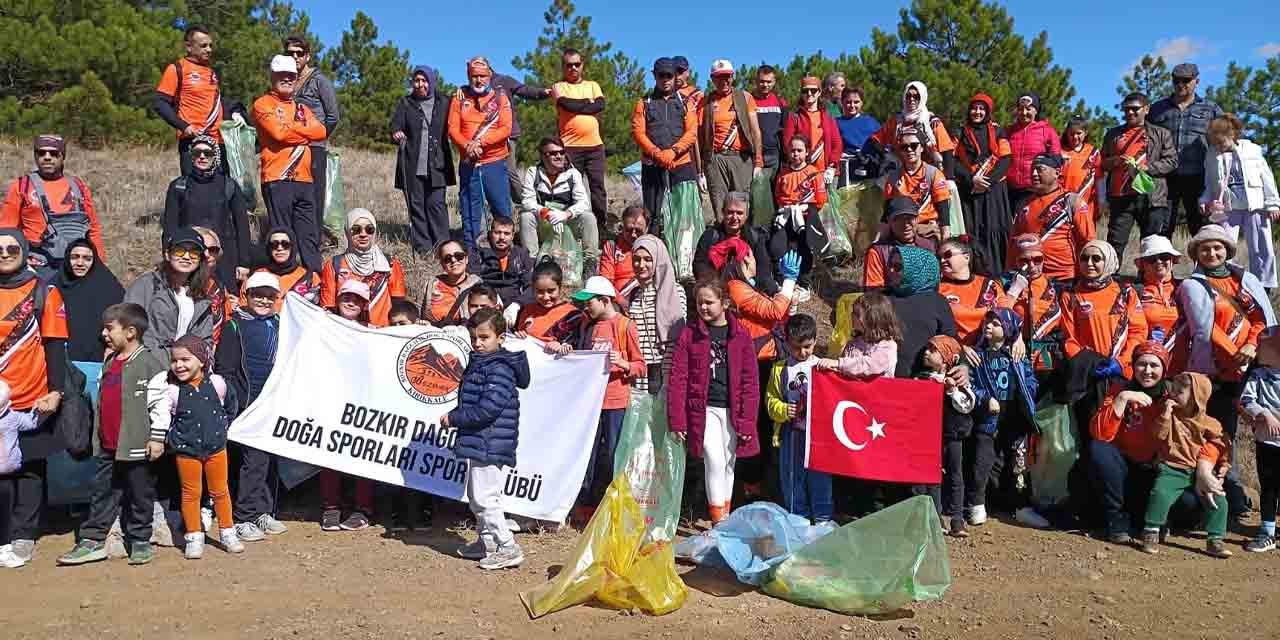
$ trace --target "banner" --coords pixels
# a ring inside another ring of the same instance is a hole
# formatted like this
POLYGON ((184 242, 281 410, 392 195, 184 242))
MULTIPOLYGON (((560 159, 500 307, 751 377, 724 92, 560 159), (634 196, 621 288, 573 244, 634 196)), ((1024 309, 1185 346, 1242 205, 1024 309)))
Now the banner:
MULTIPOLYGON (((290 292, 282 310, 276 364, 259 397, 232 423, 229 439, 267 452, 392 485, 407 487, 463 501, 467 461, 455 458, 451 450, 457 438, 456 430, 439 426, 440 418, 456 405, 460 382, 471 352, 467 331, 459 326, 442 329, 417 326, 370 329, 342 319, 290 292)), ((516 465, 506 479, 504 510, 540 520, 563 521, 578 495, 594 441, 607 380, 607 353, 579 352, 559 357, 544 353, 538 340, 507 337, 503 347, 528 354, 532 382, 528 389, 520 389, 520 432, 516 465)))
POLYGON ((869 381, 846 378, 835 372, 814 370, 811 380, 807 416, 806 467, 817 471, 870 480, 917 484, 937 484, 941 482, 941 455, 942 385, 931 381, 877 377, 869 381))

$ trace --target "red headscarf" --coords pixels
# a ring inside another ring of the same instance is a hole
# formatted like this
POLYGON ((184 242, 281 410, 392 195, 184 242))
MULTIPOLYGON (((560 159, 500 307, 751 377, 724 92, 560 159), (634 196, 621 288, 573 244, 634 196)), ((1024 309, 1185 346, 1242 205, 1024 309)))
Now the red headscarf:
POLYGON ((750 246, 739 237, 733 237, 721 241, 713 245, 709 252, 709 259, 716 270, 722 270, 730 260, 741 260, 752 253, 750 246))
POLYGON ((948 367, 953 366, 958 363, 962 350, 960 343, 954 338, 946 335, 938 335, 929 339, 928 344, 940 354, 948 367))
POLYGON ((1136 346, 1132 356, 1135 363, 1140 356, 1147 355, 1152 355, 1156 357, 1161 361, 1163 368, 1167 371, 1170 365, 1171 356, 1164 346, 1160 342, 1154 341, 1145 341, 1136 346))

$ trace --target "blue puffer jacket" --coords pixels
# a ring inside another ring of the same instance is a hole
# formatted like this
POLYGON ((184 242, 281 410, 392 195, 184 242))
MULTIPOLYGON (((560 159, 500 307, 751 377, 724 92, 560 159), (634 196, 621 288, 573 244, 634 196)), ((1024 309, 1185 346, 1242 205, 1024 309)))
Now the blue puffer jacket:
POLYGON ((529 388, 530 372, 526 353, 500 350, 485 354, 473 352, 464 373, 460 389, 458 406, 448 414, 449 425, 457 429, 458 435, 454 449, 455 455, 483 465, 515 466, 519 427, 519 401, 517 388, 529 388))
MULTIPOLYGON (((1012 419, 1019 429, 1019 433, 1039 433, 1039 428, 1035 420, 1038 389, 1038 381, 1028 359, 1015 360, 1011 358, 1009 341, 998 351, 992 351, 987 347, 985 338, 980 338, 977 346, 982 361, 972 374, 976 405, 973 414, 975 430, 989 434, 997 433, 999 419, 1007 414, 1006 420, 1012 419), (1002 406, 1000 414, 991 414, 988 410, 988 401, 995 396, 1002 406), (999 366, 1001 362, 1008 364, 1007 368, 999 366)), ((1009 309, 998 308, 988 313, 998 316, 1006 336, 1018 336, 1021 328, 1021 321, 1018 315, 1009 309)))

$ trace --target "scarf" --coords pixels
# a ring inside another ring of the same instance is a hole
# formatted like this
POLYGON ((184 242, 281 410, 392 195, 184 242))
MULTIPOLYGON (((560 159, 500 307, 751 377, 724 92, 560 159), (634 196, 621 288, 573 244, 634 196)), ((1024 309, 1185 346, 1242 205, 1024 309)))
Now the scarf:
POLYGON ((1231 272, 1225 261, 1224 263, 1216 267, 1208 268, 1200 266, 1198 270, 1202 273, 1209 277, 1216 278, 1224 278, 1229 276, 1231 272))
POLYGON ((905 297, 927 291, 937 291, 940 279, 940 266, 936 257, 929 251, 913 246, 900 246, 893 249, 900 255, 903 265, 901 282, 891 290, 896 296, 905 297))
POLYGON ((211 165, 209 170, 205 171, 196 168, 193 162, 192 166, 191 176, 206 182, 218 173, 221 163, 221 151, 220 146, 216 140, 207 134, 202 134, 194 138, 189 147, 193 147, 199 144, 210 147, 213 153, 211 165))
POLYGON ((1082 256, 1085 249, 1092 247, 1098 249, 1102 254, 1104 258, 1102 269, 1102 275, 1094 279, 1090 279, 1080 275, 1079 282, 1088 290, 1099 290, 1109 285, 1119 267, 1119 260, 1113 247, 1106 242, 1097 239, 1087 242, 1081 250, 1082 256))
POLYGON ((361 277, 367 277, 376 272, 391 272, 391 267, 389 261, 376 242, 367 250, 363 251, 357 250, 352 243, 351 233, 350 229, 356 222, 364 220, 376 227, 377 223, 372 213, 363 208, 355 208, 348 212, 345 230, 347 241, 347 249, 345 256, 347 266, 353 273, 361 277))
MULTIPOLYGON (((997 319, 1000 323, 1004 333, 1003 344, 1000 350, 1008 350, 1016 340, 1020 334, 1022 322, 1020 317, 1011 309, 998 307, 988 312, 988 315, 995 315, 997 319)), ((985 336, 980 333, 978 343, 979 348, 989 348, 985 336)))
POLYGON ((955 338, 945 335, 938 335, 928 339, 928 344, 942 356, 944 362, 948 368, 954 366, 959 363, 960 358, 963 352, 963 348, 955 338))
POLYGON ((6 236, 16 240, 21 250, 19 269, 12 273, 0 274, 0 289, 16 289, 35 279, 36 275, 34 271, 26 265, 30 254, 30 248, 29 243, 21 231, 15 228, 0 228, 0 236, 6 236))
POLYGON ((937 145, 935 136, 931 126, 932 115, 927 106, 928 94, 927 88, 921 81, 910 81, 904 89, 902 96, 902 110, 898 117, 901 124, 919 124, 926 137, 926 146, 933 146, 937 145), (916 88, 920 98, 918 105, 914 110, 908 110, 906 106, 907 92, 912 87, 916 88))
POLYGON ((658 342, 663 343, 677 336, 682 328, 685 320, 685 314, 676 291, 677 284, 673 265, 664 242, 654 235, 643 235, 634 242, 632 251, 643 248, 653 257, 654 275, 652 280, 644 286, 653 286, 656 292, 655 308, 658 342))
POLYGON ((424 97, 419 97, 415 94, 411 92, 409 97, 417 103, 426 120, 429 121, 433 112, 436 89, 436 75, 431 67, 423 66, 416 66, 410 78, 421 75, 428 81, 427 95, 424 97))
POLYGON ((266 236, 269 240, 272 235, 279 234, 287 235, 291 244, 291 249, 289 257, 284 263, 276 263, 270 258, 270 246, 265 247, 266 257, 263 266, 272 273, 278 276, 285 276, 294 272, 300 264, 299 248, 296 237, 290 228, 285 226, 278 226, 270 229, 266 236))
POLYGON ((69 333, 68 354, 73 361, 97 362, 103 358, 103 344, 100 337, 102 329, 102 313, 108 306, 122 302, 124 295, 124 289, 119 281, 99 257, 93 244, 87 239, 81 238, 73 241, 67 248, 68 259, 63 262, 61 270, 52 277, 50 284, 58 288, 64 302, 69 333), (83 277, 76 277, 71 271, 69 257, 71 250, 78 247, 86 248, 93 252, 93 264, 83 277))

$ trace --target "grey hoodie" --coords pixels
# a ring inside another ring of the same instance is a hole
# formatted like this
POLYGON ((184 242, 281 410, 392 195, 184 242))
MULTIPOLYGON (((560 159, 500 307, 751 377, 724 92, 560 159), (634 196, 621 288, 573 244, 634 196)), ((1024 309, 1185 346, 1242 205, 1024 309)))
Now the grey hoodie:
POLYGON ((327 139, 332 137, 340 118, 340 112, 335 90, 331 81, 318 70, 315 70, 299 88, 295 94, 295 101, 308 107, 324 125, 326 130, 326 140, 315 142, 310 146, 325 147, 327 139))

